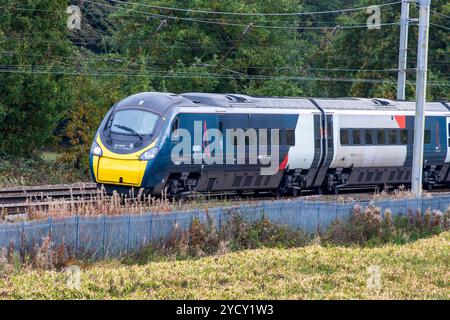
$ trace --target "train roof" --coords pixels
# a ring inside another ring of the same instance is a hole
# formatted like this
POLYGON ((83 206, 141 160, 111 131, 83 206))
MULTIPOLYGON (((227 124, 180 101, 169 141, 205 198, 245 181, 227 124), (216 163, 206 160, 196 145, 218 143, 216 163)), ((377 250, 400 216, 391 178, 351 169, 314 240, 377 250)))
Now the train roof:
MULTIPOLYGON (((318 106, 324 110, 375 110, 398 111, 415 111, 415 102, 373 98, 338 98, 334 99, 330 98, 314 98, 292 97, 255 97, 237 94, 190 93, 186 93, 179 95, 199 105, 229 108, 260 108, 283 109, 317 109, 318 106)), ((450 103, 445 102, 426 102, 426 111, 437 112, 450 112, 450 103)))
MULTIPOLYGON (((415 102, 411 101, 402 101, 372 98, 339 98, 335 99, 329 98, 282 97, 254 97, 246 95, 235 94, 193 93, 184 93, 179 95, 171 93, 151 92, 143 92, 127 97, 116 104, 116 109, 119 109, 136 106, 148 107, 161 114, 166 114, 173 106, 184 107, 249 108, 288 109, 316 110, 320 108, 324 110, 340 110, 344 111, 355 110, 415 111, 415 102)), ((431 112, 450 112, 450 104, 447 102, 426 102, 426 111, 431 112)))
POLYGON ((156 112, 161 114, 165 114, 168 110, 174 106, 182 105, 185 106, 197 106, 192 101, 183 97, 179 95, 170 93, 154 92, 142 92, 125 98, 116 104, 116 110, 133 107, 140 107, 149 108, 156 112))

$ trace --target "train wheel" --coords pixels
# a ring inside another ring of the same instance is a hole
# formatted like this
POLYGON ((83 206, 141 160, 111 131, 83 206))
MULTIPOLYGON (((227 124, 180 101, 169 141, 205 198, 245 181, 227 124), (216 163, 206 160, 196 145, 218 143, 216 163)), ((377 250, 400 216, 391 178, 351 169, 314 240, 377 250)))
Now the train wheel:
POLYGON ((182 192, 178 192, 174 197, 177 201, 181 202, 185 202, 187 197, 186 194, 187 193, 182 192))
POLYGON ((280 189, 276 189, 276 190, 272 192, 275 197, 280 198, 284 196, 285 194, 285 192, 284 191, 280 189))
POLYGON ((292 192, 292 196, 294 197, 298 197, 300 192, 301 191, 297 189, 293 189, 292 192))
POLYGON ((317 194, 319 195, 323 195, 324 193, 324 191, 322 187, 321 187, 317 189, 317 194))
POLYGON ((339 187, 335 186, 336 187, 333 187, 334 194, 337 195, 338 195, 340 190, 339 187))

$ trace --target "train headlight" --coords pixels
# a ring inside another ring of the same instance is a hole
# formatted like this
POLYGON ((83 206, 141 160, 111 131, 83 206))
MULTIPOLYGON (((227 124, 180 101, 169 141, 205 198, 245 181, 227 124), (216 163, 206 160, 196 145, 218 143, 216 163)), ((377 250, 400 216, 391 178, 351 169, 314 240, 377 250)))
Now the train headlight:
POLYGON ((142 154, 141 153, 140 160, 151 160, 155 158, 159 150, 157 147, 153 147, 155 148, 150 149, 142 154))
POLYGON ((102 156, 103 152, 101 148, 96 141, 94 141, 91 148, 91 151, 90 151, 92 155, 98 156, 102 156))

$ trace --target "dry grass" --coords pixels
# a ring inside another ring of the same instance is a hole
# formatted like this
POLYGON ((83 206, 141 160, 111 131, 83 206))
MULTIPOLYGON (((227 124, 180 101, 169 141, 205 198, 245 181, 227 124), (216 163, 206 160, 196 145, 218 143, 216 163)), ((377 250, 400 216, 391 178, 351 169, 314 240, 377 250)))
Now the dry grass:
MULTIPOLYGON (((25 215, 15 218, 14 221, 27 220, 41 220, 50 217, 64 217, 77 215, 84 216, 112 215, 131 214, 164 213, 197 209, 206 209, 214 207, 231 207, 246 204, 250 205, 258 203, 258 200, 232 197, 228 196, 212 198, 205 196, 200 196, 192 200, 184 202, 174 200, 170 200, 165 196, 158 197, 143 195, 136 195, 122 196, 115 192, 112 196, 108 196, 105 192, 100 190, 91 193, 89 199, 75 196, 68 199, 53 199, 50 197, 40 199, 39 203, 32 200, 26 201, 31 205, 26 208, 25 215)), ((7 221, 6 209, 0 209, 0 221, 7 221)))
MULTIPOLYGON (((194 198, 183 202, 174 200, 169 200, 164 194, 158 197, 143 195, 132 195, 122 196, 116 193, 111 196, 106 195, 105 191, 99 190, 90 194, 90 199, 73 196, 69 199, 53 199, 49 197, 38 199, 46 205, 41 205, 35 202, 36 199, 27 201, 31 204, 26 210, 26 215, 14 220, 36 220, 45 219, 49 217, 62 217, 78 215, 85 216, 110 215, 130 214, 163 213, 199 209, 206 209, 216 207, 235 207, 241 205, 256 205, 264 201, 271 201, 250 197, 242 198, 228 195, 218 196, 198 195, 194 198)), ((345 203, 354 202, 360 200, 378 200, 391 199, 396 200, 413 198, 415 196, 408 190, 402 186, 397 189, 390 191, 386 191, 376 192, 372 195, 363 193, 364 194, 334 195, 308 196, 297 198, 307 201, 332 201, 340 203, 345 203)), ((0 223, 7 219, 6 209, 0 209, 0 223)), ((430 197, 430 194, 425 194, 425 197, 430 197)), ((293 198, 283 200, 288 201, 293 200, 293 198)))
POLYGON ((79 289, 68 288, 67 276, 65 272, 37 270, 33 269, 20 271, 0 280, 0 298, 7 299, 220 299, 448 299, 450 295, 450 233, 446 232, 428 239, 424 239, 405 245, 388 245, 377 248, 343 247, 313 245, 301 248, 289 249, 261 249, 181 261, 152 262, 141 265, 125 265, 117 260, 104 262, 81 268, 80 283, 79 289), (368 286, 376 276, 373 270, 380 269, 380 286, 368 286))

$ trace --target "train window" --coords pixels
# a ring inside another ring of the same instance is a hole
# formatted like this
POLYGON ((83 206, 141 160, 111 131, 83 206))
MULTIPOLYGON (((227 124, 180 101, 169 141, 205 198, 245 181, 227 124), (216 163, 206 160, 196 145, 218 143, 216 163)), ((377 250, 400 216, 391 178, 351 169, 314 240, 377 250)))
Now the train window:
POLYGON ((294 146, 295 144, 295 131, 292 129, 288 129, 284 132, 286 132, 286 145, 290 146, 294 146))
POLYGON ((379 130, 377 130, 377 144, 382 145, 386 144, 385 143, 385 130, 381 129, 379 130))
POLYGON ((132 135, 139 136, 152 134, 155 128, 159 118, 159 116, 151 112, 138 109, 125 109, 116 112, 112 121, 111 128, 113 133, 124 135, 132 135))
POLYGON ((178 138, 178 133, 174 133, 177 132, 175 131, 179 129, 179 118, 177 118, 174 122, 172 128, 172 136, 176 138, 177 136, 178 138))
POLYGON ((408 144, 408 131, 406 130, 400 130, 400 143, 403 144, 408 144))
POLYGON ((334 139, 333 138, 333 125, 332 116, 327 116, 327 138, 330 140, 334 139))
POLYGON ((349 130, 347 129, 341 129, 340 134, 340 139, 341 145, 348 145, 349 143, 349 130))
POLYGON ((397 130, 395 129, 390 129, 389 132, 389 144, 393 145, 397 144, 397 130))
POLYGON ((365 130, 365 144, 370 145, 374 144, 373 143, 373 131, 371 130, 365 130))
POLYGON ((356 145, 360 145, 361 143, 361 130, 357 129, 354 129, 352 134, 353 136, 353 144, 356 145))
POLYGON ((450 147, 450 122, 448 125, 448 138, 449 136, 448 141, 448 147, 450 147))
POLYGON ((427 144, 431 143, 431 130, 425 130, 424 135, 424 143, 427 144))

